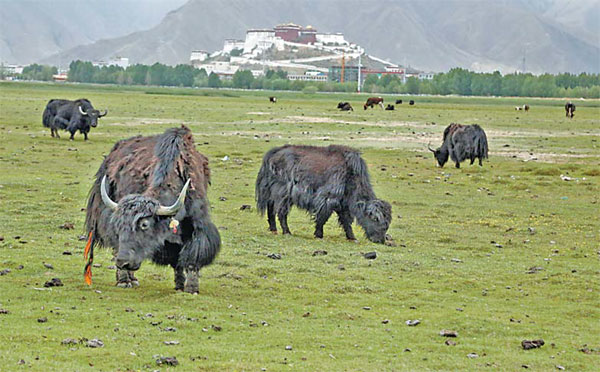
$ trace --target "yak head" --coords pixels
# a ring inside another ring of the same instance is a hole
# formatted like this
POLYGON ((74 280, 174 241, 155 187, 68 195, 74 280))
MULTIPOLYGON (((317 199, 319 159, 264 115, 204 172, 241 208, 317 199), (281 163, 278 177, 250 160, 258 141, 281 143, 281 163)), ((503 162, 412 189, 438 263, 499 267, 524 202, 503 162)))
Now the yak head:
POLYGON ((77 107, 82 119, 88 122, 91 127, 96 127, 98 124, 98 119, 106 115, 108 111, 106 109, 103 114, 98 110, 93 108, 90 104, 87 105, 81 104, 77 107))
POLYGON ((387 231, 391 222, 391 206, 388 202, 378 199, 373 199, 366 201, 358 201, 356 207, 356 214, 357 223, 362 226, 368 239, 375 243, 384 243, 386 234, 387 231))
POLYGON ((113 211, 111 222, 118 236, 118 251, 116 259, 116 265, 119 269, 132 270, 138 270, 143 260, 150 257, 165 245, 165 241, 181 241, 176 233, 179 222, 173 218, 183 206, 190 180, 185 183, 176 202, 170 206, 162 206, 159 201, 153 198, 138 194, 130 194, 120 199, 118 203, 111 199, 106 188, 106 176, 104 176, 101 183, 101 196, 105 205, 113 211))
POLYGON ((443 146, 434 150, 428 144, 428 149, 432 152, 433 152, 434 156, 437 161, 438 165, 442 168, 448 160, 449 156, 449 153, 447 149, 447 146, 443 145, 443 146))

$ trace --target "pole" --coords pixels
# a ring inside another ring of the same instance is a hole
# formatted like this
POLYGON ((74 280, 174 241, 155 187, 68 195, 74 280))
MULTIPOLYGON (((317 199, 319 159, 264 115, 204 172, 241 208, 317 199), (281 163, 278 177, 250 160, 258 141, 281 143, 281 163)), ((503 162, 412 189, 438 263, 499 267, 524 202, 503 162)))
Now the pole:
POLYGON ((360 93, 361 91, 361 54, 359 54, 358 59, 358 71, 357 88, 357 92, 360 93))

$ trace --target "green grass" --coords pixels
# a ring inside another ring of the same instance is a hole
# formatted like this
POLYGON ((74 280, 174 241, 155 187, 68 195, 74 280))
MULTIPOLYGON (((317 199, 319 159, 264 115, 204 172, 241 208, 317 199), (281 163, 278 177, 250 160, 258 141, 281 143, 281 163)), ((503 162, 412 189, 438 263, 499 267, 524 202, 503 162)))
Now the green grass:
POLYGON ((0 83, 0 237, 0 268, 12 271, 0 277, 0 308, 10 311, 0 315, 0 370, 236 370, 299 371, 498 370, 554 370, 558 364, 569 370, 596 370, 600 362, 600 205, 600 101, 580 102, 574 120, 564 118, 564 100, 506 98, 414 97, 417 106, 399 105, 396 111, 362 110, 363 95, 283 93, 136 87, 0 83), (213 219, 220 230, 224 247, 213 265, 203 269, 199 296, 173 292, 173 270, 145 262, 138 274, 142 286, 131 290, 115 288, 110 251, 97 251, 92 288, 83 283, 82 235, 86 197, 95 171, 116 140, 139 134, 155 134, 184 123, 193 130, 198 150, 209 157, 213 176, 209 193, 213 219), (264 151, 284 143, 346 144, 360 148, 369 167, 375 192, 394 206, 390 231, 398 247, 370 244, 356 225, 359 244, 347 242, 333 217, 325 227, 325 239, 313 239, 313 225, 306 213, 294 209, 289 219, 293 236, 269 235, 266 220, 252 211, 239 211, 242 204, 254 205, 254 181, 264 151), (488 133, 491 156, 485 165, 437 168, 426 144, 440 144, 442 131, 450 122, 479 123, 488 133), (97 108, 110 110, 85 143, 78 133, 73 141, 53 139, 41 124, 41 113, 49 98, 90 98, 97 108), (106 346, 99 349, 60 345, 63 338, 100 338, 106 346), (180 367, 157 367, 154 355, 177 356, 180 367), (521 340, 543 338, 547 344, 540 349, 523 351, 521 340), (458 331, 457 346, 445 346, 440 329, 458 331), (348 114, 334 110, 339 100, 350 101, 357 110, 348 114), (55 276, 66 285, 50 290, 35 290, 55 276), (532 107, 529 113, 515 112, 513 106, 527 102, 532 107), (360 252, 377 251, 377 260, 365 260, 360 252), (405 325, 407 319, 419 319, 421 324, 412 328, 405 325), (59 229, 64 222, 75 223, 75 230, 59 229), (276 94, 278 103, 270 105, 266 97, 276 94), (311 256, 315 250, 327 250, 327 256, 311 256), (268 258, 269 253, 281 253, 281 261, 268 258), (180 345, 163 345, 167 340, 178 340, 180 345), (543 269, 531 275, 526 272, 536 266, 543 269), (578 351, 587 344, 591 355, 578 351), (43 262, 52 263, 54 270, 43 267, 43 262), (562 181, 561 174, 578 180, 562 181))

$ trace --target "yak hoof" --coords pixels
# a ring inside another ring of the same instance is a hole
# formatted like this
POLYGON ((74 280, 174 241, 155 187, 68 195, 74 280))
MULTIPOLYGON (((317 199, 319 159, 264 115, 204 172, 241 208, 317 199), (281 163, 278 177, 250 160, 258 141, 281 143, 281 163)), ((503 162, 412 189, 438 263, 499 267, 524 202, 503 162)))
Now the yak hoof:
POLYGON ((137 280, 132 280, 130 283, 132 287, 138 287, 139 285, 139 281, 137 280))
POLYGON ((270 230, 271 234, 276 235, 278 235, 278 231, 276 230, 270 230))
MULTIPOLYGON (((118 282, 116 285, 117 287, 122 288, 132 288, 132 283, 130 282, 118 282)), ((139 286, 139 283, 138 284, 139 286)))
POLYGON ((199 290, 196 286, 196 288, 189 286, 184 289, 185 294, 186 293, 189 293, 194 295, 198 295, 199 294, 199 290))

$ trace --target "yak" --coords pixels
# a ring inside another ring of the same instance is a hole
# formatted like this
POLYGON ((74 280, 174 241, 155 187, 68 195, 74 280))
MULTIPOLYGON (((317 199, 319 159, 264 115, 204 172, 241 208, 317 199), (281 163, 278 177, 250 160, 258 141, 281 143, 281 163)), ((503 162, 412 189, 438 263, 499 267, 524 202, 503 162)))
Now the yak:
POLYGON ((482 164, 482 158, 488 158, 488 146, 486 134, 480 126, 476 124, 470 125, 464 125, 452 123, 444 130, 443 139, 443 143, 441 147, 435 150, 428 146, 429 150, 433 152, 436 159, 441 168, 447 161, 449 156, 455 163, 455 168, 460 168, 460 162, 470 158, 470 164, 472 165, 475 159, 478 158, 480 167, 482 164))
POLYGON ((309 212, 314 218, 316 225, 314 236, 323 239, 323 227, 333 212, 337 212, 339 223, 344 230, 347 239, 356 240, 351 226, 354 220, 364 229, 368 239, 377 243, 384 243, 392 215, 391 205, 387 202, 376 198, 370 182, 366 164, 357 150, 348 147, 332 145, 325 147, 294 145, 287 145, 271 149, 264 155, 263 162, 257 177, 255 187, 257 210, 263 215, 267 211, 269 229, 272 233, 277 234, 275 215, 277 214, 283 234, 291 234, 287 221, 288 213, 293 205, 309 212))
POLYGON ((576 107, 571 101, 570 101, 565 104, 566 117, 573 118, 576 107))
POLYGON ((270 96, 269 98, 269 102, 271 103, 275 103, 277 102, 277 98, 274 96, 270 96))
POLYGON ((410 100, 409 102, 409 106, 410 104, 411 106, 415 104, 415 101, 414 100, 410 100))
POLYGON ((395 110, 395 106, 391 104, 389 104, 385 107, 385 111, 386 110, 390 111, 395 110))
POLYGON ((78 99, 73 101, 61 99, 51 99, 47 104, 43 114, 42 122, 44 127, 50 128, 52 137, 60 138, 58 131, 60 129, 66 130, 71 133, 70 140, 74 140, 74 134, 79 130, 84 136, 84 140, 88 140, 88 134, 91 127, 96 127, 98 123, 98 119, 108 114, 108 109, 102 113, 94 108, 88 99, 78 99))
POLYGON ((397 104, 402 104, 403 100, 402 102, 402 99, 398 99, 395 101, 395 104, 399 105, 397 104))
POLYGON ((379 105, 383 110, 384 106, 384 99, 381 97, 369 97, 364 105, 364 110, 367 110, 368 107, 373 108, 375 104, 376 105, 379 105))
POLYGON ((207 158, 195 149, 191 131, 186 127, 168 129, 160 135, 146 137, 138 136, 117 142, 99 168, 89 195, 85 225, 88 237, 85 253, 89 257, 84 271, 86 282, 91 283, 91 265, 95 245, 112 247, 115 258, 117 286, 129 288, 140 284, 133 273, 139 269, 144 259, 149 259, 160 265, 171 265, 175 274, 175 289, 190 293, 199 293, 198 276, 201 268, 212 263, 220 248, 221 242, 219 232, 209 217, 209 204, 207 198, 207 188, 210 182, 210 172, 207 158))
POLYGON ((341 110, 342 111, 353 111, 353 109, 350 103, 348 102, 339 102, 337 106, 337 108, 341 110))

